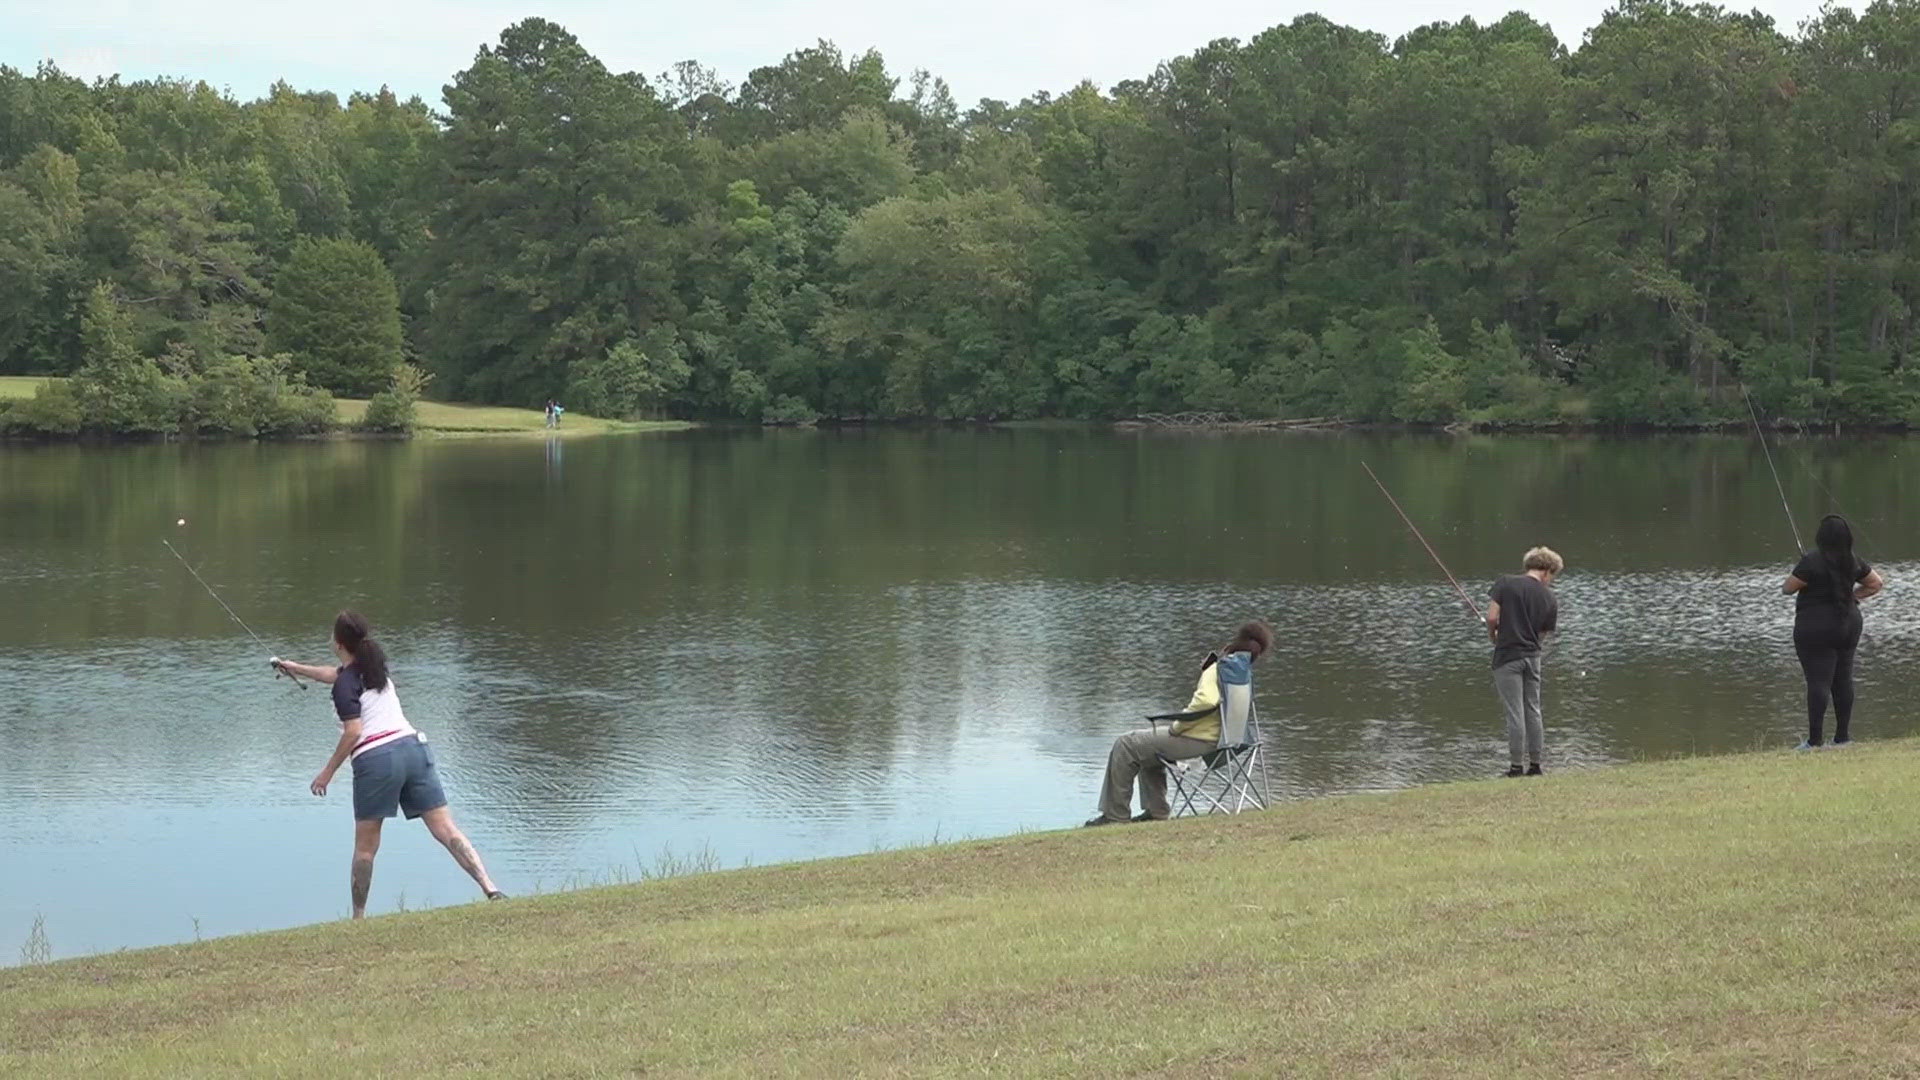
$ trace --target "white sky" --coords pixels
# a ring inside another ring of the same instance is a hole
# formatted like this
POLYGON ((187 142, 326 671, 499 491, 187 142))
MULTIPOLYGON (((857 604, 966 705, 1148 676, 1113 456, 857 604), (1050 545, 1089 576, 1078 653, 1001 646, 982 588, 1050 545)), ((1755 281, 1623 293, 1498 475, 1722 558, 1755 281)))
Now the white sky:
MULTIPOLYGON (((0 63, 28 70, 44 58, 83 78, 118 73, 129 80, 164 75, 203 79, 244 99, 261 96, 276 77, 301 89, 374 90, 385 82, 403 96, 417 93, 438 108, 441 87, 508 24, 534 14, 559 22, 613 70, 656 75, 680 59, 698 59, 735 84, 749 71, 826 37, 850 54, 877 47, 897 76, 921 67, 947 79, 963 109, 984 96, 1014 101, 1040 89, 1058 92, 1088 78, 1104 87, 1150 74, 1156 64, 1222 37, 1247 38, 1309 11, 1392 38, 1422 24, 1470 16, 1486 24, 1523 5, 1507 0, 1351 0, 1335 6, 1237 0, 979 0, 920 5, 906 0, 818 0, 785 3, 745 0, 668 3, 661 0, 338 0, 291 3, 275 0, 0 0, 0 63)), ((1596 0, 1536 0, 1523 6, 1572 48, 1611 4, 1596 0)), ((1818 11, 1818 0, 1762 0, 1754 5, 1790 32, 1818 11)))

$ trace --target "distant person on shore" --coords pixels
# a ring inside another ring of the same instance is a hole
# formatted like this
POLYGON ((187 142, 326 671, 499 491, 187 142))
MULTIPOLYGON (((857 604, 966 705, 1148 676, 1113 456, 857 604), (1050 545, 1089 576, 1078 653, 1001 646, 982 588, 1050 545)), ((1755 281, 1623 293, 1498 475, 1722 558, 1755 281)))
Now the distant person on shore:
POLYGON ((1510 761, 1507 777, 1542 775, 1544 732, 1541 702, 1542 669, 1541 648, 1543 635, 1557 630, 1557 601, 1551 585, 1564 566, 1563 558, 1549 547, 1535 547, 1524 554, 1522 574, 1502 577, 1491 587, 1486 626, 1494 646, 1492 661, 1494 684, 1504 709, 1510 761))
POLYGON ((1188 716, 1172 724, 1167 734, 1150 729, 1133 731, 1117 738, 1111 750, 1099 803, 1100 814, 1084 824, 1089 827, 1132 821, 1163 820, 1171 813, 1166 795, 1167 777, 1162 760, 1177 761, 1198 757, 1217 748, 1220 735, 1220 704, 1219 667, 1224 664, 1249 666, 1272 647, 1272 633, 1264 622, 1254 621, 1243 624, 1222 654, 1210 654, 1204 659, 1194 692, 1183 712, 1188 716), (1143 812, 1136 816, 1129 816, 1136 778, 1143 812))
POLYGON ((544 409, 545 423, 546 428, 552 428, 556 426, 557 422, 556 404, 553 399, 547 399, 544 409))
POLYGON ((340 665, 311 665, 271 658, 271 663, 281 671, 333 686, 332 699, 342 730, 333 754, 309 786, 314 796, 324 796, 335 773, 348 759, 352 761, 355 838, 350 877, 352 918, 363 918, 384 820, 403 811, 408 819, 419 818, 490 899, 505 898, 486 871, 476 850, 454 823, 437 772, 435 759, 424 738, 404 717, 381 645, 369 636, 367 620, 355 613, 343 610, 336 619, 331 643, 340 665))
POLYGON ((1795 596, 1794 646, 1805 677, 1809 734, 1797 749, 1817 749, 1823 745, 1824 716, 1830 700, 1835 716, 1834 747, 1850 742, 1850 722, 1855 700, 1853 669, 1863 625, 1859 602, 1878 593, 1885 586, 1880 574, 1854 555, 1852 531, 1844 517, 1830 514, 1821 520, 1816 533, 1816 550, 1803 555, 1781 587, 1783 593, 1795 596))

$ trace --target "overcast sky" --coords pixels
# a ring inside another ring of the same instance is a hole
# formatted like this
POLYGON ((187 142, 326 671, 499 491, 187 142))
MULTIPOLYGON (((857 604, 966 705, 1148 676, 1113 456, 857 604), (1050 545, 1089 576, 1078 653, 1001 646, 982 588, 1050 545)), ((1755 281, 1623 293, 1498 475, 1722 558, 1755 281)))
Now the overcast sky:
MULTIPOLYGON (((656 0, 336 0, 294 3, 273 0, 0 0, 0 63, 29 70, 44 58, 85 79, 117 73, 130 80, 162 75, 201 78, 245 98, 259 97, 277 77, 301 89, 370 90, 387 83, 403 96, 416 93, 438 107, 441 87, 510 23, 536 13, 566 26, 611 69, 655 75, 681 59, 697 59, 735 84, 749 71, 825 37, 850 53, 876 47, 899 76, 921 67, 947 79, 964 108, 983 96, 1016 100, 1036 90, 1060 91, 1088 78, 1104 87, 1150 74, 1155 64, 1226 36, 1243 39, 1310 11, 1393 37, 1421 24, 1470 16, 1491 23, 1519 4, 1497 0, 1346 0, 1338 4, 1235 0, 977 0, 923 5, 901 0, 812 0, 806 3, 736 0, 666 3, 656 0)), ((1536 0, 1524 7, 1573 47, 1609 5, 1598 0, 1536 0)), ((1817 11, 1817 0, 1763 0, 1755 5, 1789 32, 1817 11)))

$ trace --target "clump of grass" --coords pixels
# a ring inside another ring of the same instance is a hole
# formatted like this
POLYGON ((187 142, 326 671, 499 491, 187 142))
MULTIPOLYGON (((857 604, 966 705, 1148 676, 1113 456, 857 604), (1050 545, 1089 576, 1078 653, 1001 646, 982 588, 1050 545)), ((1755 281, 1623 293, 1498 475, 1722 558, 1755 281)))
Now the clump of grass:
POLYGON ((639 880, 650 881, 715 872, 722 868, 719 858, 709 845, 704 845, 698 850, 683 854, 675 853, 670 846, 664 846, 650 865, 641 870, 639 880))
MULTIPOLYGON (((715 872, 723 868, 719 857, 708 844, 704 844, 697 850, 685 853, 677 853, 667 844, 650 860, 641 855, 637 847, 632 848, 634 857, 632 864, 617 864, 596 873, 576 873, 561 879, 558 886, 560 892, 628 885, 715 872)), ((543 881, 537 878, 530 891, 535 894, 544 893, 543 881)))
POLYGON ((51 960, 52 952, 50 941, 45 930, 45 923, 43 914, 36 913, 25 941, 19 951, 21 965, 45 964, 51 960))

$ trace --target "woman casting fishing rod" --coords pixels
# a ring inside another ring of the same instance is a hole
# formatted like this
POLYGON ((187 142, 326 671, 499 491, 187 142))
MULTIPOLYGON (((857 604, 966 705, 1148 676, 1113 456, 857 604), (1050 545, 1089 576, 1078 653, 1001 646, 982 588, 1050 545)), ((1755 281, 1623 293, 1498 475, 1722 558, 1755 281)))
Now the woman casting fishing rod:
POLYGON ((381 645, 371 637, 367 620, 352 611, 342 611, 335 620, 331 643, 340 665, 311 665, 271 658, 272 665, 282 672, 332 685, 334 704, 342 730, 332 755, 310 786, 314 796, 324 796, 335 773, 347 760, 352 760, 355 839, 351 871, 352 918, 363 918, 383 822, 402 810, 408 819, 419 818, 491 900, 505 897, 488 875, 475 848, 453 823, 430 747, 404 717, 381 645))
POLYGON ((1783 584, 1782 591, 1796 597, 1793 641, 1806 681, 1808 735, 1798 749, 1816 749, 1823 745, 1824 716, 1830 699, 1835 713, 1834 746, 1850 742, 1849 724, 1855 699, 1853 667, 1863 625, 1858 603, 1880 592, 1884 584, 1880 574, 1854 555, 1852 530, 1845 519, 1836 514, 1824 517, 1817 528, 1815 551, 1804 554, 1783 584))

